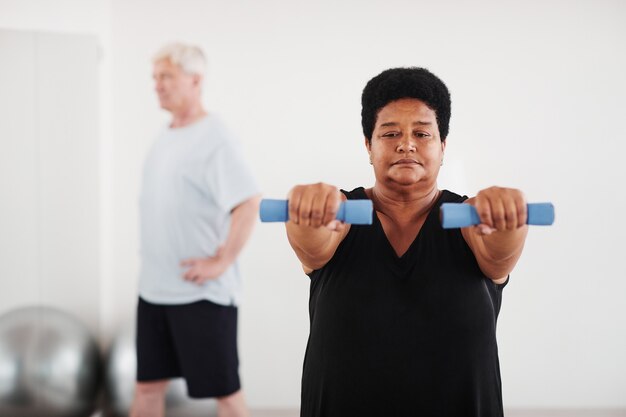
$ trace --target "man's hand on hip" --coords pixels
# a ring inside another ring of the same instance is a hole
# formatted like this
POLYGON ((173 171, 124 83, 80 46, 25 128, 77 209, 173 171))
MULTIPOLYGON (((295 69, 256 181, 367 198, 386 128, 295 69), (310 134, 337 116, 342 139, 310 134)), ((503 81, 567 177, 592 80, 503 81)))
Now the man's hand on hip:
POLYGON ((184 280, 201 285, 207 281, 219 278, 226 270, 229 266, 222 256, 222 247, 220 247, 214 256, 201 258, 192 258, 181 261, 181 266, 189 268, 183 276, 184 280))

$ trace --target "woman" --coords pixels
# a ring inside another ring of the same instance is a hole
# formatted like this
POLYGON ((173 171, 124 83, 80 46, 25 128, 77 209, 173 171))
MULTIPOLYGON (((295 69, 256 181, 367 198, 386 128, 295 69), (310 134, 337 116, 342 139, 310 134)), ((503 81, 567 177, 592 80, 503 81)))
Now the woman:
POLYGON ((495 331, 503 287, 521 254, 527 231, 525 198, 519 190, 495 187, 484 189, 471 199, 437 188, 437 176, 443 161, 450 116, 450 96, 444 82, 423 68, 395 68, 383 72, 368 82, 362 94, 362 121, 365 143, 376 178, 374 187, 346 192, 326 184, 296 186, 289 193, 289 221, 286 225, 289 241, 311 280, 310 309, 310 333, 303 370, 301 416, 437 416, 482 417, 503 415, 500 375, 495 331), (443 230, 439 221, 439 207, 443 202, 464 202, 477 208, 482 225, 458 230, 443 230), (375 211, 373 226, 344 225, 334 218, 342 199, 372 199, 375 211))

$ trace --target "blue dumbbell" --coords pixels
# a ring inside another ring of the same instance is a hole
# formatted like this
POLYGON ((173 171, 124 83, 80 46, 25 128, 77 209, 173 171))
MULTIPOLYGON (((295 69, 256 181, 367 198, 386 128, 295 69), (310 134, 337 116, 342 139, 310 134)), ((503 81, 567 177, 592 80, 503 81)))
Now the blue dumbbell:
MULTIPOLYGON (((362 199, 364 200, 349 200, 341 203, 336 218, 341 221, 346 223, 367 225, 372 224, 372 214, 373 206, 371 200, 362 199)), ((289 220, 288 209, 288 200, 262 199, 260 207, 260 217, 262 222, 285 222, 289 220)))
MULTIPOLYGON (((477 211, 472 205, 460 203, 445 203, 441 205, 442 225, 444 229, 459 228, 480 224, 480 220, 477 211)), ((555 217, 554 207, 552 203, 531 203, 527 205, 528 213, 527 224, 532 225, 552 225, 555 217)))

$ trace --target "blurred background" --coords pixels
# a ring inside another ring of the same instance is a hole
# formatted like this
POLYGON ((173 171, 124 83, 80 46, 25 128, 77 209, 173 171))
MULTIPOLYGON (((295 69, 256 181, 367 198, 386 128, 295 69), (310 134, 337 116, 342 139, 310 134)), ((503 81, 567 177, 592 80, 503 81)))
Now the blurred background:
MULTIPOLYGON (((360 126, 360 95, 365 82, 389 66, 424 66, 442 78, 452 92, 452 120, 439 186, 468 196, 491 184, 521 188, 530 202, 551 201, 556 205, 556 223, 550 228, 532 228, 522 257, 505 291, 498 329, 505 409, 538 410, 626 415, 626 274, 623 262, 626 202, 624 193, 626 141, 626 4, 623 0, 440 1, 404 0, 366 1, 206 0, 0 0, 0 315, 28 305, 57 307, 73 315, 93 334, 103 353, 135 318, 138 266, 138 193, 143 159, 157 132, 170 120, 168 114, 159 109, 151 77, 153 53, 165 43, 181 40, 202 46, 210 62, 203 95, 208 110, 221 116, 242 141, 242 149, 268 198, 283 198, 294 184, 323 181, 348 189, 374 184, 360 126)), ((242 380, 250 406, 256 410, 298 410, 303 356, 308 334, 308 278, 302 272, 280 225, 259 223, 241 258, 246 296, 240 310, 239 342, 242 380)))

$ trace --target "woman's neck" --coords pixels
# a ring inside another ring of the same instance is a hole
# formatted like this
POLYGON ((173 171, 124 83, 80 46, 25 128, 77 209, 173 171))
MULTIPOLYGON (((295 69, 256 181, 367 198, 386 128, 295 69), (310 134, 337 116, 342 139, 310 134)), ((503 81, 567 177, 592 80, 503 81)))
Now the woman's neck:
POLYGON ((413 221, 423 216, 429 212, 437 200, 441 192, 437 187, 436 183, 426 189, 416 189, 410 192, 400 192, 382 186, 377 182, 374 187, 366 191, 368 197, 372 199, 376 210, 386 216, 399 222, 406 221, 413 221))

